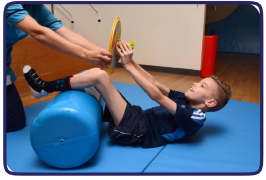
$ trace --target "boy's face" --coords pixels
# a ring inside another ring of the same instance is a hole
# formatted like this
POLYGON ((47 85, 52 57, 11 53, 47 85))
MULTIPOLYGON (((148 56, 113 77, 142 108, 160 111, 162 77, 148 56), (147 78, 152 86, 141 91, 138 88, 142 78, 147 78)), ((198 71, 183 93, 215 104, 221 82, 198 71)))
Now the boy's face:
POLYGON ((213 99, 213 95, 216 91, 218 87, 217 83, 211 78, 206 78, 197 83, 193 83, 193 84, 185 93, 185 95, 190 102, 194 104, 200 104, 204 103, 209 100, 213 99))

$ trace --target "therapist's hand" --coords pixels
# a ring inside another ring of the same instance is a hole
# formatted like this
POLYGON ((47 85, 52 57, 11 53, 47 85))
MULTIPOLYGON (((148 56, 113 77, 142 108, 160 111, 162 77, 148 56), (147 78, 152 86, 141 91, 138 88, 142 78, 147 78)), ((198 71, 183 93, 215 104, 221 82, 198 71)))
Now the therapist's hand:
POLYGON ((91 54, 88 55, 85 59, 85 60, 94 65, 99 66, 106 69, 111 63, 112 58, 112 54, 109 52, 105 50, 90 50, 91 54))

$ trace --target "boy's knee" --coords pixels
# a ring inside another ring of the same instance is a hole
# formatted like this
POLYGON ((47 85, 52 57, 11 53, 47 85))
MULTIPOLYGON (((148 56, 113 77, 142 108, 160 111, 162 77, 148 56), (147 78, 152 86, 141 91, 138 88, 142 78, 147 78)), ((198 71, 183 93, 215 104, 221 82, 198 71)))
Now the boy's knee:
POLYGON ((101 74, 102 69, 98 68, 95 68, 87 70, 82 73, 83 76, 82 77, 86 78, 91 79, 96 82, 95 80, 97 80, 99 75, 100 74, 101 74))
POLYGON ((99 68, 91 68, 93 69, 85 70, 83 73, 87 75, 91 75, 96 73, 102 70, 99 68))
POLYGON ((106 80, 109 80, 109 76, 107 72, 103 70, 99 69, 101 70, 97 71, 95 75, 96 75, 96 81, 98 82, 102 82, 106 80))
POLYGON ((100 68, 94 68, 92 69, 96 72, 102 71, 102 69, 100 68))

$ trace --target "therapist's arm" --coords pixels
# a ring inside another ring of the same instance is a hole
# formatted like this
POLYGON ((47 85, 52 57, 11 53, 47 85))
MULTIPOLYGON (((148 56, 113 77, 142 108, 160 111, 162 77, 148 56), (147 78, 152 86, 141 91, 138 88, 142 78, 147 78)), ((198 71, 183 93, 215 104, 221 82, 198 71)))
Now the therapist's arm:
MULTIPOLYGON (((57 33, 69 41, 80 46, 90 50, 101 50, 106 51, 106 50, 98 46, 91 42, 87 39, 79 34, 76 33, 63 26, 64 27, 60 28, 59 29, 55 31, 57 33)), ((108 54, 108 51, 107 52, 108 54)))
POLYGON ((105 68, 111 63, 111 54, 108 52, 104 50, 99 49, 95 50, 92 49, 90 50, 72 42, 48 28, 40 25, 33 18, 28 15, 26 15, 24 19, 15 25, 16 27, 32 37, 42 44, 50 48, 64 53, 80 59, 85 60, 94 65, 96 65, 105 68))

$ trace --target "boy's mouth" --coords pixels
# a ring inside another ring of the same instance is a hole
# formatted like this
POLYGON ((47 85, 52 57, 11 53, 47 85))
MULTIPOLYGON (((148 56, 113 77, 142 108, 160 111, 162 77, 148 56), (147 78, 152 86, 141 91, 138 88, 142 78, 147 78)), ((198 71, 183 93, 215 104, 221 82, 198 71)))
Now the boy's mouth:
POLYGON ((194 92, 193 88, 192 87, 188 89, 191 90, 189 91, 194 92))

